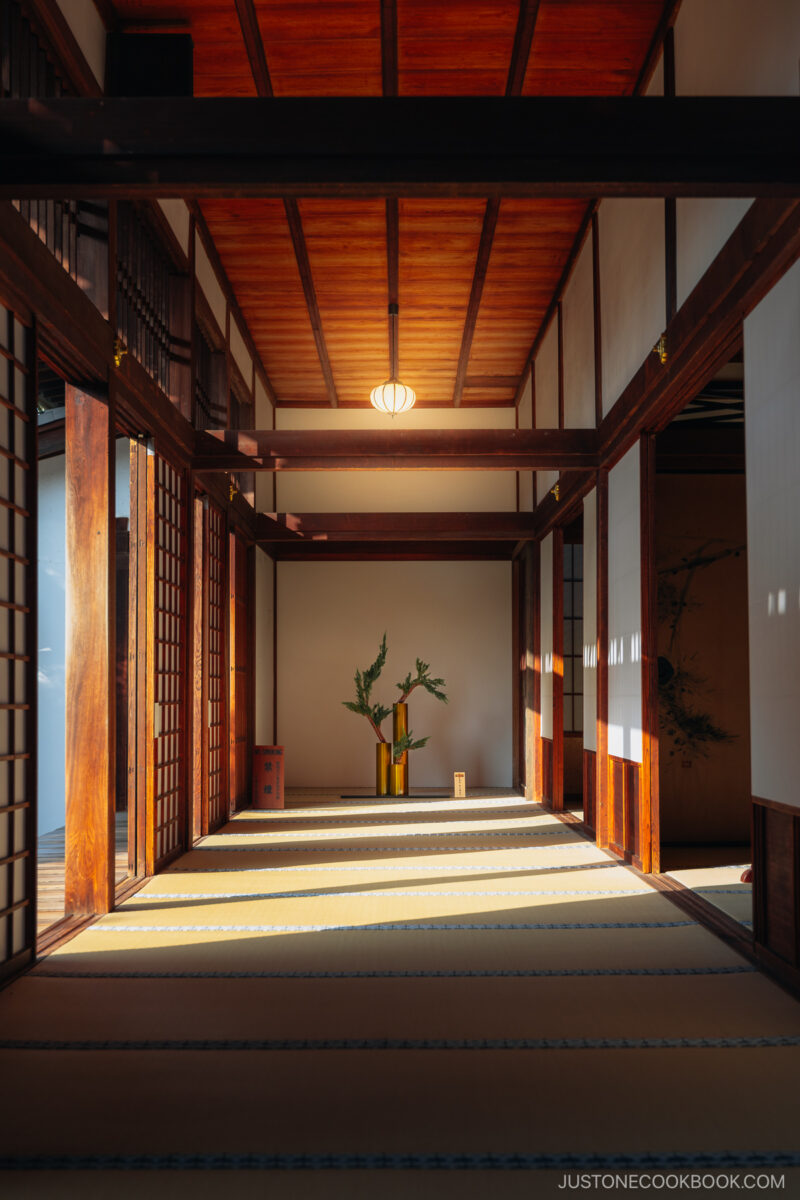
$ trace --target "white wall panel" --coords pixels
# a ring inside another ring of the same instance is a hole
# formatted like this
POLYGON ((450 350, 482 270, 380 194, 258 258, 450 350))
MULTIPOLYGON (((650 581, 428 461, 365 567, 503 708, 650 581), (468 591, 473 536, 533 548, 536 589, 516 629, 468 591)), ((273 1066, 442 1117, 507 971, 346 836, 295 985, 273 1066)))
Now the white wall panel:
POLYGON ((224 336, 226 328, 227 302, 223 292, 199 234, 195 236, 195 269, 197 281, 204 294, 218 325, 220 333, 224 336))
POLYGON ((600 273, 603 395, 603 414, 610 410, 654 346, 664 329, 666 322, 664 226, 664 205, 662 199, 614 199, 602 201, 598 211, 600 273))
POLYGON ((683 0, 675 26, 676 94, 696 95, 797 95, 800 88, 798 61, 800 57, 800 5, 795 0, 690 0, 683 0))
POLYGON ((276 428, 280 430, 333 430, 378 429, 386 431, 407 429, 424 430, 453 429, 513 429, 517 426, 514 407, 445 409, 417 407, 402 416, 392 417, 370 408, 330 408, 320 409, 276 408, 276 428))
MULTIPOLYGON (((528 430, 532 429, 532 381, 530 372, 528 372, 518 408, 517 420, 518 428, 528 430)), ((532 511, 535 506, 534 485, 534 473, 530 471, 519 472, 519 510, 523 512, 532 511)))
MULTIPOLYGON (((375 778, 375 738, 366 721, 345 709, 341 701, 353 698, 355 669, 368 666, 374 660, 382 634, 386 630, 390 655, 372 696, 388 706, 397 697, 396 681, 404 677, 418 656, 430 663, 433 674, 447 680, 448 705, 416 690, 409 701, 409 724, 416 737, 431 736, 429 745, 411 756, 411 786, 452 786, 453 771, 465 770, 468 786, 511 786, 511 566, 507 563, 449 562, 282 563, 278 566, 278 741, 286 746, 286 776, 289 786, 371 786, 375 778)), ((383 732, 391 740, 391 719, 387 719, 383 732)))
POLYGON ((715 198, 678 198, 676 207, 677 306, 682 305, 741 220, 752 203, 749 199, 719 197, 715 198))
POLYGON ((593 291, 593 255, 591 233, 586 240, 576 262, 575 268, 565 293, 562 308, 564 368, 564 406, 565 428, 595 428, 594 312, 593 291))
POLYGON ((274 607, 273 600, 273 582, 275 565, 270 557, 257 547, 255 555, 255 634, 257 651, 255 661, 255 742, 259 745, 271 745, 273 738, 273 689, 274 679, 273 634, 274 607))
POLYGON ((800 264, 796 264, 745 320, 744 358, 745 364, 748 558, 751 751, 752 794, 800 808, 800 670, 800 395, 800 264))
POLYGON ((304 512, 337 512, 516 511, 516 477, 513 471, 295 471, 277 473, 277 503, 279 511, 304 512))
POLYGON ((595 488, 584 497, 583 513, 583 681, 583 744, 586 749, 596 750, 597 677, 597 547, 596 528, 597 492, 595 488))
POLYGON ((553 534, 548 534, 541 544, 540 555, 540 660, 541 666, 540 687, 541 737, 553 738, 553 534))
MULTIPOLYGON (((537 428, 558 428, 558 339, 557 322, 553 320, 542 342, 534 364, 535 376, 535 419, 537 428)), ((558 473, 551 471, 541 471, 536 473, 536 487, 537 501, 541 501, 558 479, 558 473)))
POLYGON ((261 429, 268 429, 272 428, 273 418, 273 407, 267 392, 257 372, 255 383, 255 412, 256 428, 261 429))
MULTIPOLYGON (((675 28, 676 92, 680 95, 798 95, 800 84, 800 4, 795 0, 766 0, 757 4, 750 0, 687 0, 681 6, 675 28)), ((677 202, 678 304, 684 301, 750 206, 752 200, 739 198, 685 198, 677 202)))
POLYGON ((58 6, 101 88, 105 88, 106 30, 97 8, 92 0, 57 0, 58 6))
POLYGON ((641 572, 640 525, 640 449, 637 443, 609 472, 608 614, 609 620, 608 713, 608 750, 611 755, 637 762, 642 762, 641 572))
POLYGON ((184 253, 188 258, 190 247, 190 214, 187 204, 181 199, 171 198, 158 200, 158 204, 171 228, 184 253))
POLYGON ((252 358, 246 346, 237 321, 231 314, 230 331, 230 343, 232 357, 239 369, 248 388, 250 387, 253 367, 252 358))

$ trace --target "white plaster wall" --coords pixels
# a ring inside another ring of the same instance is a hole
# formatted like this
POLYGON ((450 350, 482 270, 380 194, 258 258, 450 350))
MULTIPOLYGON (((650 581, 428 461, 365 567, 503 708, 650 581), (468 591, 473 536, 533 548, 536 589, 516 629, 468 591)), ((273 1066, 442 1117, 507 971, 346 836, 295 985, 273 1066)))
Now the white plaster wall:
POLYGON ((65 666, 66 600, 65 455, 58 455, 41 461, 39 465, 38 488, 38 660, 37 717, 38 741, 37 765, 38 781, 38 806, 37 831, 39 836, 65 825, 65 666))
POLYGON ((174 198, 157 200, 159 205, 175 236, 184 252, 188 258, 190 247, 190 215, 188 207, 183 200, 174 198))
POLYGON ((595 488, 584 497, 583 514, 583 737, 584 748, 596 751, 597 677, 597 548, 596 527, 597 493, 595 488))
POLYGON ((541 544, 540 553, 540 695, 541 737, 553 738, 553 534, 548 534, 541 544))
POLYGON ((608 748, 611 755, 637 762, 642 762, 641 570, 640 537, 640 450, 637 442, 609 473, 608 610, 609 614, 608 715, 608 748))
POLYGON ((797 95, 800 85, 798 62, 800 55, 800 6, 795 0, 701 0, 683 0, 675 26, 676 94, 698 95, 797 95))
POLYGON ((226 326, 227 302, 200 236, 197 232, 195 238, 195 270, 197 282, 202 290, 214 316, 221 334, 225 336, 226 326))
MULTIPOLYGON (((530 371, 527 376, 518 408, 517 423, 519 429, 530 430, 532 426, 532 381, 530 371)), ((528 471, 518 472, 519 482, 519 511, 524 512, 532 511, 535 506, 534 489, 534 472, 528 471)))
MULTIPOLYGON (((537 428, 558 428, 558 337, 557 322, 553 320, 542 342, 534 364, 535 376, 535 416, 537 428)), ((538 471, 536 475, 536 489, 537 501, 541 501, 558 480, 558 472, 550 471, 538 471)))
POLYGON ((255 634, 257 650, 255 661, 255 740, 257 745, 273 745, 273 693, 274 671, 273 646, 274 619, 273 584, 275 565, 270 557, 257 547, 255 557, 255 634))
MULTIPOLYGON (((284 472, 277 475, 277 511, 307 512, 438 511, 516 511, 516 479, 513 471, 336 471, 332 472, 284 472)), ((401 417, 393 418, 370 409, 329 409, 324 410, 276 409, 276 427, 280 430, 418 429, 423 430, 452 429, 515 428, 515 410, 511 407, 499 409, 415 409, 401 417)))
POLYGON ((319 409, 277 408, 276 413, 276 429, 281 430, 344 430, 381 429, 388 432, 394 429, 434 430, 445 429, 461 430, 474 429, 513 429, 517 426, 514 407, 449 409, 441 408, 415 408, 402 416, 394 417, 380 413, 371 407, 359 408, 333 408, 319 409))
POLYGON ((254 404, 256 425, 256 429, 271 429, 273 424, 273 406, 267 391, 258 374, 256 374, 254 404))
POLYGON ((101 88, 105 88, 106 30, 99 13, 92 0, 57 0, 58 6, 101 88))
POLYGON ((659 338, 666 324, 664 224, 663 199, 604 199, 599 208, 600 303, 602 348, 603 415, 610 410, 659 338))
POLYGON ((339 512, 516 511, 516 480, 514 471, 365 471, 351 472, 335 471, 301 472, 280 472, 277 477, 277 510, 289 512, 339 512))
MULTIPOLYGON (((278 742, 286 746, 286 776, 289 786, 375 786, 375 738, 366 721, 345 709, 341 701, 354 697, 353 672, 373 662, 383 631, 388 633, 389 657, 372 696, 388 706, 398 694, 394 684, 412 670, 417 656, 430 663, 433 675, 446 679, 447 706, 417 688, 409 703, 409 723, 416 737, 431 735, 429 745, 411 756, 411 787, 452 786, 453 771, 465 770, 468 787, 511 785, 512 762, 511 727, 511 567, 509 563, 449 562, 281 563, 278 569, 278 742)), ((391 740, 391 718, 383 725, 387 740, 391 740)))
MULTIPOLYGON (((766 0, 757 4, 750 0, 683 0, 675 27, 676 93, 682 95, 797 95, 800 87, 800 4, 795 0, 766 0)), ((677 201, 678 304, 682 304, 753 202, 746 198, 684 198, 677 201)))
POLYGON ((595 428, 594 310, 593 291, 593 255, 591 233, 586 240, 576 262, 575 269, 565 292, 562 307, 564 369, 564 408, 565 428, 595 428))
POLYGON ((232 314, 230 325, 230 344, 232 357, 241 372, 246 385, 250 387, 253 367, 252 358, 246 346, 237 321, 232 314))
POLYGON ((752 794, 800 808, 800 670, 800 424, 800 263, 794 266, 744 321, 746 421, 750 695, 752 794))

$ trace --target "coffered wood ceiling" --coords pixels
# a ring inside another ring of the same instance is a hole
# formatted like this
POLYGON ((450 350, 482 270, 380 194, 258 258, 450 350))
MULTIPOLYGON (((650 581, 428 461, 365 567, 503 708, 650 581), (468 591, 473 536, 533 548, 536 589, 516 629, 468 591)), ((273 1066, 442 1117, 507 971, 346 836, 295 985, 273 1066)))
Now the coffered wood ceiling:
MULTIPOLYGON (((401 378, 416 389, 420 407, 514 405, 530 352, 587 213, 586 201, 576 199, 434 199, 226 199, 201 201, 201 209, 281 406, 365 407, 372 387, 390 375, 393 357, 387 307, 391 298, 399 303, 397 366, 401 378)), ((195 46, 195 95, 204 96, 633 95, 642 88, 642 73, 669 4, 656 0, 241 0, 229 4, 214 0, 121 0, 115 5, 124 29, 189 29, 195 46)))

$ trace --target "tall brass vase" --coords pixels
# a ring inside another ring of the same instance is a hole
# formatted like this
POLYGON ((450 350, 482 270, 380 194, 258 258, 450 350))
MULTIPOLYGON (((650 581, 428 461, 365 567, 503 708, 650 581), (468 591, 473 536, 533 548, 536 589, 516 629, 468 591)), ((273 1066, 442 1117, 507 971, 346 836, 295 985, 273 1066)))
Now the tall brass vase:
POLYGON ((391 756, 391 745, 386 742, 378 742, 376 746, 376 795, 385 796, 389 794, 389 783, 391 756))
POLYGON ((392 762, 389 769, 390 777, 390 794, 393 796, 403 796, 408 795, 407 767, 401 763, 392 762))
MULTIPOLYGON (((393 707, 393 741, 396 742, 400 737, 408 732, 408 707, 406 703, 396 703, 393 707)), ((402 789, 391 794, 405 796, 409 794, 409 771, 408 752, 406 751, 400 758, 398 763, 392 762, 392 769, 396 765, 401 767, 402 771, 398 773, 398 780, 402 777, 398 785, 402 789)))

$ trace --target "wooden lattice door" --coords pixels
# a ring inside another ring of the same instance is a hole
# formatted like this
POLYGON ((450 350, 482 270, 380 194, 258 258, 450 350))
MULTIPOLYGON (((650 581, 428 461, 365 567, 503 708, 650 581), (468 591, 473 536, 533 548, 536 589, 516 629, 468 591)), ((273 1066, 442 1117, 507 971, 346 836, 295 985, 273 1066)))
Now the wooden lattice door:
POLYGON ((36 474, 35 397, 31 332, 8 310, 0 305, 0 980, 24 968, 35 951, 36 751, 36 650, 35 645, 36 525, 35 502, 36 474))
POLYGON ((251 573, 247 546, 237 534, 229 534, 230 653, 230 682, 229 689, 230 711, 229 800, 231 813, 250 804, 250 762, 252 750, 251 722, 252 714, 252 641, 250 591, 251 573))
POLYGON ((212 831, 225 820, 228 811, 226 742, 227 718, 225 599, 226 569, 226 531, 224 514, 212 503, 207 500, 204 507, 205 527, 205 551, 204 652, 203 661, 206 696, 206 719, 204 727, 203 769, 208 827, 212 831))
POLYGON ((186 724, 185 668, 186 627, 186 517, 185 478, 165 459, 156 453, 149 457, 152 471, 151 498, 152 507, 153 601, 154 627, 152 673, 152 764, 150 774, 152 798, 149 808, 148 874, 185 846, 186 724))

